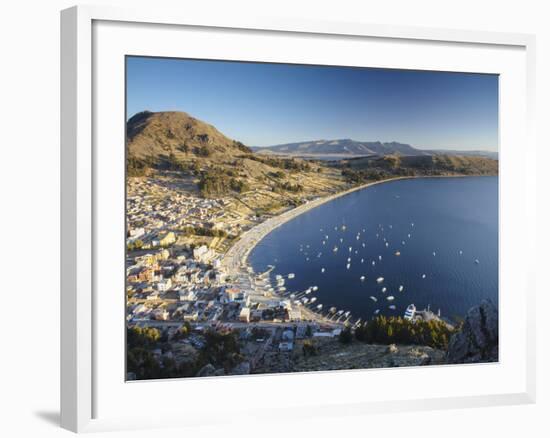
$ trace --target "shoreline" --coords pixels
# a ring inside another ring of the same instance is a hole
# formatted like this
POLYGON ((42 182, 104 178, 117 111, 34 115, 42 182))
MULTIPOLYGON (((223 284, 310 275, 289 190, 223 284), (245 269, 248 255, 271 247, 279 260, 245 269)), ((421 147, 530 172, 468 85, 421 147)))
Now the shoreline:
POLYGON ((318 198, 301 205, 276 216, 272 217, 253 227, 241 235, 238 241, 225 253, 221 262, 229 275, 236 273, 241 270, 247 268, 247 260, 250 253, 255 246, 265 237, 271 232, 280 226, 304 213, 333 200, 372 186, 399 180, 418 178, 414 176, 403 176, 364 184, 324 197, 318 198))
POLYGON ((384 180, 376 181, 360 185, 328 196, 315 199, 278 215, 270 218, 248 230, 240 236, 238 241, 224 254, 221 262, 223 267, 228 270, 228 274, 233 274, 248 267, 247 260, 250 253, 259 242, 271 232, 280 226, 304 213, 333 200, 363 189, 377 185, 401 180, 427 178, 454 178, 477 177, 490 177, 499 175, 433 175, 425 176, 405 176, 390 178, 384 180))

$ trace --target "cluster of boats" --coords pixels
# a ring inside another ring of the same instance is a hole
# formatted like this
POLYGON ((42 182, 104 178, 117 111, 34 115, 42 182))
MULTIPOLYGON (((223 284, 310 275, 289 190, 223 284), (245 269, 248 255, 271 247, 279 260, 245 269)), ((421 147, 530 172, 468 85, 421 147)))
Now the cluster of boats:
MULTIPOLYGON (((281 275, 277 275, 275 279, 277 283, 275 289, 279 294, 289 297, 295 305, 307 306, 331 320, 340 322, 342 320, 346 322, 351 321, 351 311, 339 310, 333 307, 323 312, 323 304, 317 303, 317 298, 309 295, 318 290, 318 286, 312 286, 301 292, 289 292, 285 286, 285 278, 281 275)), ((346 248, 343 244, 346 239, 340 236, 336 236, 336 242, 331 250, 335 255, 340 251, 347 251, 345 269, 350 271, 355 256, 359 255, 360 250, 367 247, 367 243, 364 238, 367 230, 363 228, 351 239, 359 244, 359 248, 354 244, 346 248)), ((385 278, 380 276, 375 279, 376 285, 381 286, 379 290, 384 296, 369 295, 369 299, 376 303, 386 301, 388 310, 396 310, 397 306, 393 303, 396 299, 396 295, 388 294, 388 289, 384 284, 385 278)), ((382 239, 385 248, 390 248, 390 243, 384 235, 385 228, 380 223, 375 234, 376 239, 382 239)), ((307 262, 316 253, 310 254, 312 247, 308 244, 300 244, 299 249, 307 262)), ((405 239, 400 241, 401 247, 406 246, 407 240, 412 239, 412 231, 416 225, 412 221, 405 239)), ((416 310, 414 304, 410 304, 405 310, 404 317, 408 319, 413 317, 416 310)), ((323 236, 321 242, 321 246, 327 246, 332 238, 325 230, 319 229, 323 236)), ((379 255, 370 261, 371 267, 383 262, 383 256, 379 255)), ((345 232, 347 228, 345 224, 333 227, 335 232, 345 232)), ((358 280, 362 283, 368 282, 368 275, 360 275, 358 280)), ((402 248, 394 250, 391 254, 396 257, 401 256, 402 248)), ((406 287, 402 284, 397 287, 397 291, 402 294, 406 287)), ((323 266, 319 269, 322 274, 327 273, 327 268, 323 266)), ((365 263, 365 258, 356 258, 361 265, 365 263)), ((377 315, 381 313, 381 308, 376 308, 373 313, 377 315)), ((316 256, 319 260, 323 255, 323 251, 319 251, 316 256)), ((420 273, 421 280, 427 278, 427 273, 420 273)), ((288 279, 295 278, 295 273, 287 274, 288 279)), ((437 256, 437 251, 432 251, 433 258, 437 256)), ((479 265, 479 260, 475 258, 474 263, 479 265)), ((388 229, 393 229, 393 225, 388 225, 388 229)), ((463 255, 463 251, 459 249, 459 255, 463 255)))

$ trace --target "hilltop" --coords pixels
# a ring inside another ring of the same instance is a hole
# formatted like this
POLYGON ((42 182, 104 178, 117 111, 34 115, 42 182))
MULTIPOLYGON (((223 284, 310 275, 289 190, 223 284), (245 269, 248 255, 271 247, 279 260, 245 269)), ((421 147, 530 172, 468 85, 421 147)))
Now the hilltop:
POLYGON ((130 118, 127 123, 127 136, 128 156, 137 159, 150 160, 152 164, 162 166, 170 162, 171 156, 177 160, 186 160, 194 157, 219 159, 223 157, 233 157, 243 154, 250 154, 252 151, 241 143, 225 136, 213 126, 195 118, 184 112, 155 112, 143 111, 130 118))

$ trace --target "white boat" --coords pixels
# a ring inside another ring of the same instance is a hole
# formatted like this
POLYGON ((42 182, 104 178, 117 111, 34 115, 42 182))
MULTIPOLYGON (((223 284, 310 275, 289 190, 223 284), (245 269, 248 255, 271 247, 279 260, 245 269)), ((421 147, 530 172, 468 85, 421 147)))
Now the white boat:
POLYGON ((278 290, 276 291, 281 292, 285 292, 287 290, 286 287, 280 287, 276 289, 278 290))
POLYGON ((346 318, 350 316, 351 312, 349 311, 348 311, 344 313, 344 317, 346 317, 346 318))
POLYGON ((346 230, 346 226, 344 225, 343 224, 341 228, 343 232, 344 231, 346 230))
POLYGON ((475 264, 479 264, 480 263, 478 259, 475 259, 475 262, 474 260, 475 264))
POLYGON ((461 250, 459 250, 459 254, 462 255, 463 253, 463 251, 461 250))
POLYGON ((390 309, 393 310, 397 309, 396 308, 396 306, 395 305, 391 305, 387 307, 390 309))
POLYGON ((372 263, 372 266, 375 266, 376 262, 374 261, 372 261, 371 265, 372 263))
POLYGON ((351 254, 352 251, 352 247, 349 247, 348 249, 351 254))
POLYGON ((333 248, 333 252, 337 252, 338 251, 338 247, 336 246, 333 248))
POLYGON ((404 316, 404 319, 409 320, 413 320, 414 317, 416 312, 416 308, 414 304, 410 304, 406 309, 404 316))
POLYGON ((343 242, 343 238, 340 238, 340 242, 342 243, 343 242))
POLYGON ((365 276, 361 276, 360 279, 360 281, 365 281, 366 276, 365 278, 365 276))
POLYGON ((389 247, 389 243, 387 241, 385 244, 386 247, 389 247))
POLYGON ((408 237, 409 238, 411 238, 411 234, 409 232, 408 237))
POLYGON ((364 248, 366 246, 365 243, 362 243, 362 247, 364 248))
POLYGON ((381 283, 384 281, 384 277, 378 277, 376 280, 376 282, 380 284, 381 283))
POLYGON ((281 280, 282 279, 282 275, 276 275, 275 278, 277 280, 281 280))
POLYGON ((346 266, 346 270, 347 268, 349 270, 351 265, 350 264, 349 262, 346 266))
POLYGON ((405 241, 403 241, 400 243, 404 246, 405 245, 405 241))
POLYGON ((436 257, 436 252, 435 251, 432 253, 434 257, 435 255, 436 257))
POLYGON ((382 260, 382 256, 380 254, 378 257, 379 262, 380 261, 382 260))
POLYGON ((317 310, 321 310, 323 306, 324 305, 320 304, 316 306, 317 310))
POLYGON ((349 257, 348 256, 347 262, 351 262, 351 258, 349 257))
POLYGON ((422 274, 422 279, 425 279, 426 278, 426 274, 422 274))
POLYGON ((382 293, 385 293, 387 290, 386 286, 385 288, 384 286, 381 290, 382 293))
POLYGON ((380 311, 380 309, 376 309, 374 312, 375 315, 378 315, 380 311))
POLYGON ((398 292, 403 292, 404 288, 403 284, 402 286, 401 284, 398 289, 400 291, 398 292))
POLYGON ((395 298, 396 297, 389 295, 391 296, 389 296, 385 298, 389 301, 393 301, 395 298))
POLYGON ((318 290, 318 286, 314 286, 310 289, 312 289, 312 291, 317 291, 318 290))
POLYGON ((362 260, 359 262, 364 263, 364 259, 360 259, 362 260))
POLYGON ((326 245, 324 244, 326 243, 324 239, 322 242, 322 245, 326 245))
POLYGON ((325 268, 321 268, 321 273, 324 273, 325 272, 325 268))
POLYGON ((289 279, 291 279, 295 278, 295 274, 293 273, 289 273, 288 276, 289 279))
POLYGON ((340 316, 341 315, 344 313, 344 310, 340 310, 337 312, 335 313, 340 316))
POLYGON ((310 301, 311 304, 315 303, 317 301, 317 297, 312 297, 310 301))
POLYGON ((331 307, 329 310, 329 312, 333 314, 336 313, 336 309, 337 311, 336 307, 331 307))
POLYGON ((370 299, 375 302, 377 302, 377 298, 373 296, 370 296, 370 299))

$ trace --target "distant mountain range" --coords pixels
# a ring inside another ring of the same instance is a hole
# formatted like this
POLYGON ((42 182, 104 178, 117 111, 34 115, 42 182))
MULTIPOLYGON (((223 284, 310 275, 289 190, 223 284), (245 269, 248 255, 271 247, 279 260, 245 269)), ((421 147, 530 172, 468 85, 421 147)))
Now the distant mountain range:
POLYGON ((254 147, 251 149, 258 153, 300 156, 335 156, 337 159, 339 155, 352 156, 365 156, 374 155, 381 156, 397 154, 407 156, 421 156, 445 154, 450 155, 479 156, 495 159, 498 159, 498 153, 487 151, 466 151, 437 149, 429 150, 424 150, 415 148, 411 145, 397 142, 363 141, 357 141, 350 139, 337 139, 335 140, 318 140, 284 144, 265 147, 254 147))

